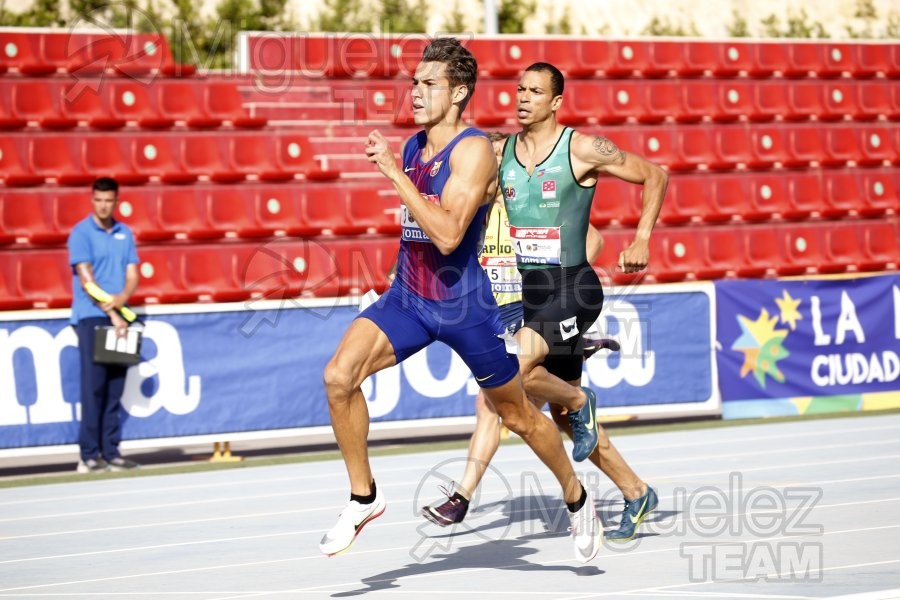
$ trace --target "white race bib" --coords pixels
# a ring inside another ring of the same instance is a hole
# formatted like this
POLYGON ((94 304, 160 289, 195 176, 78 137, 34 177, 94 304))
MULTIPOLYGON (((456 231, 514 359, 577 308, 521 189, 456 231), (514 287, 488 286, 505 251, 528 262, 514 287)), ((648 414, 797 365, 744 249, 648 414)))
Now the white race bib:
POLYGON ((560 227, 511 227, 510 232, 517 258, 520 263, 529 264, 561 265, 561 248, 560 227))
POLYGON ((514 257, 493 257, 481 256, 481 264, 487 275, 491 283, 492 293, 520 293, 522 290, 522 285, 521 276, 516 266, 516 261, 514 257))
MULTIPOLYGON (((402 239, 409 242, 421 242, 432 243, 427 234, 423 231, 410 213, 406 205, 401 203, 401 217, 402 239)), ((440 204, 440 198, 436 195, 428 195, 422 194, 422 197, 435 204, 440 204)))

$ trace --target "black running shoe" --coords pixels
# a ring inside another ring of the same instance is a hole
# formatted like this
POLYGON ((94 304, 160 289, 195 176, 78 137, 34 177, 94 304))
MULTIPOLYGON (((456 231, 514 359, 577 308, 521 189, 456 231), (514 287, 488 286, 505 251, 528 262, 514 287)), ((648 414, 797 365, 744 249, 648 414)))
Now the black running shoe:
POLYGON ((447 497, 446 500, 439 504, 423 507, 421 512, 424 517, 430 521, 442 527, 462 522, 466 516, 469 506, 469 501, 459 493, 454 491, 455 484, 451 483, 450 487, 440 486, 441 492, 447 497))

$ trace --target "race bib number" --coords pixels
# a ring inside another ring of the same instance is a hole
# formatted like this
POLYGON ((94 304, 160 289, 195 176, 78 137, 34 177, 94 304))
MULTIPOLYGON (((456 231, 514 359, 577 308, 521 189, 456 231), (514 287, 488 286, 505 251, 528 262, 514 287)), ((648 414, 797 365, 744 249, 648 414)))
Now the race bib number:
POLYGON ((529 264, 561 265, 561 250, 560 227, 511 227, 510 232, 517 258, 520 263, 529 264))
MULTIPOLYGON (((401 203, 401 217, 402 239, 409 242, 421 242, 432 243, 427 234, 423 231, 410 213, 406 205, 401 203)), ((440 204, 440 198, 436 195, 430 195, 422 194, 422 197, 434 204, 440 204)))
POLYGON ((488 257, 482 256, 481 263, 491 283, 492 291, 494 294, 505 293, 520 293, 522 290, 521 276, 516 266, 516 260, 512 257, 488 257))

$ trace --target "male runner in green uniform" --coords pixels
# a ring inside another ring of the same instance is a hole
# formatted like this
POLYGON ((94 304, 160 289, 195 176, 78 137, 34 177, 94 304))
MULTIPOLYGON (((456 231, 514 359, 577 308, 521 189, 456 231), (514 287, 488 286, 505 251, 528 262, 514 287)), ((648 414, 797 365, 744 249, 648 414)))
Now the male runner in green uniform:
MULTIPOLYGON (((522 304, 522 278, 517 268, 502 191, 498 186, 496 197, 488 214, 480 257, 481 264, 490 279, 494 298, 500 309, 503 325, 509 335, 514 335, 522 325, 524 316, 522 304)), ((449 487, 440 486, 446 498, 422 509, 423 516, 442 527, 461 522, 466 516, 471 498, 499 446, 502 428, 496 411, 480 390, 475 400, 476 426, 470 441, 464 473, 458 484, 453 484, 449 487)), ((602 250, 603 238, 596 228, 589 226, 586 241, 586 251, 591 263, 602 250)), ((586 340, 584 355, 586 359, 600 349, 618 349, 617 341, 606 339, 586 340)), ((492 131, 489 135, 499 164, 502 157, 504 145, 509 135, 492 131)))
MULTIPOLYGON (((604 296, 600 281, 586 258, 585 241, 596 183, 604 173, 643 186, 643 206, 634 241, 619 254, 618 267, 629 273, 645 268, 649 259, 649 240, 664 198, 668 177, 663 169, 641 157, 622 150, 606 137, 581 134, 558 123, 556 113, 563 101, 564 79, 559 69, 545 62, 528 66, 517 87, 517 120, 523 129, 505 145, 500 171, 500 184, 504 193, 518 265, 523 277, 524 326, 517 332, 520 365, 529 399, 549 402, 554 420, 563 428, 570 426, 563 412, 583 406, 586 395, 588 405, 595 405, 593 390, 580 387, 583 364, 583 331, 599 316, 604 296)), ((619 528, 606 533, 607 539, 621 541, 633 539, 635 528, 657 504, 656 492, 637 477, 593 418, 600 440, 595 448, 578 447, 579 433, 576 427, 574 458, 577 462, 590 455, 593 460, 624 494, 625 508, 619 528)))

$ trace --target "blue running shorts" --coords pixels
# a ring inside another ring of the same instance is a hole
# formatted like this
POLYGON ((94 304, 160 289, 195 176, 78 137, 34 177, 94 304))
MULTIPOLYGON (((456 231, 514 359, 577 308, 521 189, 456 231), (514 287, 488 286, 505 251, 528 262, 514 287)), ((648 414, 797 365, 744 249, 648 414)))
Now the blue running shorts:
POLYGON ((461 298, 446 300, 433 300, 424 298, 406 289, 402 285, 394 284, 375 302, 356 317, 371 320, 386 334, 393 348, 397 364, 435 341, 443 342, 456 352, 472 372, 479 386, 485 388, 498 387, 512 380, 518 373, 518 358, 513 354, 508 354, 503 340, 497 336, 504 332, 500 311, 491 294, 489 286, 484 286, 461 298))

